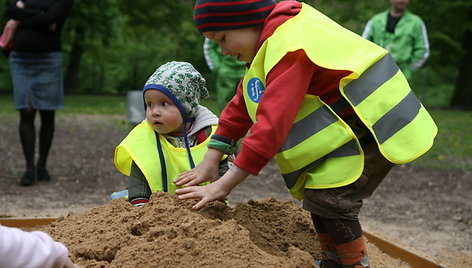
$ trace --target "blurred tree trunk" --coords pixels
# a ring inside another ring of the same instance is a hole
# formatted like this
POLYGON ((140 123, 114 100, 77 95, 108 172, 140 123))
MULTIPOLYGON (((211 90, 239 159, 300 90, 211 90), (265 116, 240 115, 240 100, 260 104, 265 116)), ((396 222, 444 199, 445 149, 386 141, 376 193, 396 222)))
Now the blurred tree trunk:
POLYGON ((461 107, 472 107, 472 30, 467 30, 464 34, 463 43, 462 47, 466 52, 461 61, 460 65, 459 74, 456 83, 454 94, 451 103, 452 106, 461 107))
POLYGON ((71 52, 70 53, 69 62, 66 71, 64 81, 64 87, 66 93, 72 93, 75 91, 77 84, 80 67, 81 58, 84 50, 83 46, 83 42, 85 34, 84 27, 78 24, 75 30, 75 34, 71 52))

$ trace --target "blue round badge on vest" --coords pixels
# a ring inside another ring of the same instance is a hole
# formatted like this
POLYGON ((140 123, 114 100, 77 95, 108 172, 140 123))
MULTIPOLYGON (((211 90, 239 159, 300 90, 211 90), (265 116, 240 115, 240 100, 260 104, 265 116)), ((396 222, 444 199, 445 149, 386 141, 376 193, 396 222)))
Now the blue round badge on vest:
POLYGON ((265 89, 265 87, 261 80, 259 78, 255 77, 251 79, 250 79, 247 85, 247 93, 249 97, 253 102, 258 103, 259 103, 263 93, 265 89))

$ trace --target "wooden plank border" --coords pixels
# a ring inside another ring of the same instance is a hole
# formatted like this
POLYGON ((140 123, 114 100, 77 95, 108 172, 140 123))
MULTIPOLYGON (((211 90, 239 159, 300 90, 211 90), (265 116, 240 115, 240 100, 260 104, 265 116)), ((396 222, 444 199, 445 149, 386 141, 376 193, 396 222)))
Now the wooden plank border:
POLYGON ((57 218, 50 218, 44 217, 46 218, 0 218, 0 224, 4 226, 20 228, 21 227, 32 227, 40 225, 47 225, 57 220, 57 218))
POLYGON ((394 258, 399 259, 408 264, 413 268, 434 268, 438 267, 443 268, 445 267, 443 266, 420 256, 416 254, 393 243, 383 239, 368 232, 364 231, 364 236, 368 241, 372 243, 378 248, 384 252, 388 255, 394 258))

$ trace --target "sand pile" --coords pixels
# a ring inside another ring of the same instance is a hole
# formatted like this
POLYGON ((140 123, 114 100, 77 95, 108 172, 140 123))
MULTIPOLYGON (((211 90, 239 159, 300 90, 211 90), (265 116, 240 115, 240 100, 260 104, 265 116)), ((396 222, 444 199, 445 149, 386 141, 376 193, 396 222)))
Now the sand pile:
POLYGON ((314 257, 319 259, 318 244, 313 226, 308 215, 289 201, 281 202, 273 199, 237 204, 233 209, 220 202, 215 202, 197 212, 190 211, 194 201, 181 201, 164 193, 157 193, 152 196, 151 202, 142 207, 133 207, 124 200, 115 200, 106 205, 96 207, 82 214, 70 214, 47 227, 45 231, 68 246, 72 260, 83 267, 313 267, 314 257))
MULTIPOLYGON (((309 214, 289 201, 282 202, 273 198, 236 204, 233 208, 222 202, 214 202, 197 212, 190 209, 197 201, 180 201, 174 196, 163 193, 152 194, 151 201, 142 207, 134 207, 124 200, 115 200, 105 205, 95 207, 81 214, 70 214, 41 229, 63 243, 69 248, 71 259, 83 267, 262 267, 314 267, 314 260, 320 258, 319 247, 309 214)), ((410 267, 388 256, 369 243, 368 248, 372 267, 410 267)))

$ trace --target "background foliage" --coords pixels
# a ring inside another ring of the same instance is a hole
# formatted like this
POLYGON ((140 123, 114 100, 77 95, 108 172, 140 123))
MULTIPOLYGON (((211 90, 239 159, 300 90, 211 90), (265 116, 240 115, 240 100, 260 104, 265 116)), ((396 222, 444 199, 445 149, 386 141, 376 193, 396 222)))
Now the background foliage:
MULTIPOLYGON (((73 12, 63 30, 64 66, 66 90, 66 94, 123 94, 130 90, 140 90, 148 77, 159 65, 172 60, 190 61, 209 81, 209 90, 213 91, 211 74, 204 61, 202 53, 203 38, 194 27, 192 16, 194 0, 161 0, 157 1, 139 0, 130 1, 108 0, 76 0, 73 12)), ((443 1, 438 0, 411 1, 409 9, 422 17, 427 26, 431 49, 431 54, 426 66, 417 73, 412 81, 412 87, 426 105, 448 105, 453 95, 459 73, 459 66, 467 51, 472 49, 463 42, 464 36, 472 31, 472 22, 470 18, 472 6, 472 1, 466 0, 443 1)), ((371 16, 388 8, 390 1, 348 0, 306 0, 307 3, 315 7, 345 27, 361 35, 366 23, 371 16)), ((0 56, 0 92, 11 92, 11 85, 6 57, 0 56)), ((4 14, 4 9, 8 0, 0 0, 0 14, 4 14)))

